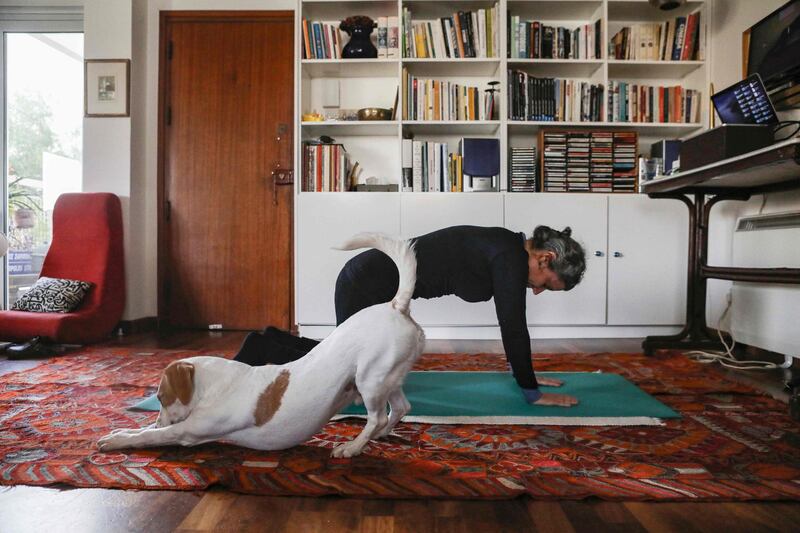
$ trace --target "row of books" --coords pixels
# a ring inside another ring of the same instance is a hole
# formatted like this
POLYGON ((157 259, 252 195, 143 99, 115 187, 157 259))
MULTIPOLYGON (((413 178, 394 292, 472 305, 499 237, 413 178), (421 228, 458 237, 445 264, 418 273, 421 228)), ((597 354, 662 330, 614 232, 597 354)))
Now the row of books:
POLYGON ((333 24, 316 21, 311 21, 304 17, 302 21, 303 43, 303 59, 341 59, 342 35, 338 27, 338 23, 333 24))
POLYGON ((419 79, 409 73, 406 67, 402 73, 403 95, 403 120, 493 120, 496 115, 496 107, 495 92, 488 90, 482 91, 477 87, 468 86, 452 82, 428 79, 419 79))
POLYGON ((378 58, 399 58, 399 31, 398 22, 399 20, 397 16, 390 16, 388 17, 378 17, 377 22, 377 43, 376 47, 378 52, 378 58))
POLYGON ((403 192, 463 192, 463 157, 458 154, 450 154, 448 148, 448 143, 403 139, 402 146, 403 181, 402 188, 403 192))
POLYGON ((350 190, 350 175, 351 169, 349 157, 343 145, 339 144, 317 144, 303 143, 303 173, 302 190, 312 192, 341 192, 350 190))
POLYGON ((669 87, 641 85, 624 82, 611 81, 609 85, 608 104, 608 122, 689 123, 700 123, 701 92, 697 90, 685 89, 680 86, 669 87))
POLYGON ((704 59, 705 37, 705 32, 700 20, 700 12, 698 11, 686 17, 678 17, 673 21, 668 21, 658 24, 641 24, 624 27, 613 36, 609 44, 609 56, 615 59, 630 60, 666 60, 679 61, 704 59))
POLYGON ((529 147, 513 147, 509 149, 508 171, 507 169, 508 178, 507 189, 510 192, 534 192, 538 191, 536 146, 529 147))
POLYGON ((591 121, 596 122, 602 120, 604 97, 604 85, 574 80, 534 77, 523 71, 508 70, 508 112, 510 120, 531 121, 573 121, 580 122, 591 121))
POLYGON ((636 192, 636 183, 637 136, 635 132, 610 132, 594 131, 570 132, 544 131, 542 135, 543 173, 543 191, 548 192, 636 192))
POLYGON ((499 41, 499 7, 497 3, 493 7, 469 11, 458 11, 447 17, 425 21, 412 21, 410 8, 403 8, 403 43, 404 57, 413 58, 473 58, 498 57, 499 41))
POLYGON ((515 16, 508 14, 507 54, 509 58, 584 59, 600 59, 602 53, 601 24, 600 20, 571 29, 564 27, 547 26, 538 21, 521 21, 519 16, 515 16))

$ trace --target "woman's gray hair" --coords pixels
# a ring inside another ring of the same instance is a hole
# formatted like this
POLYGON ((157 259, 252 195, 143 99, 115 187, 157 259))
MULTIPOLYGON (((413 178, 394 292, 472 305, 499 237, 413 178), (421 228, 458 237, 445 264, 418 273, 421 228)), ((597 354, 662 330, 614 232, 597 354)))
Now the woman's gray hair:
POLYGON ((555 258, 551 260, 549 266, 564 284, 566 290, 570 290, 582 280, 586 267, 585 252, 582 246, 571 237, 571 228, 567 227, 562 231, 555 230, 547 226, 540 225, 534 229, 532 239, 534 249, 551 251, 555 254, 555 258))

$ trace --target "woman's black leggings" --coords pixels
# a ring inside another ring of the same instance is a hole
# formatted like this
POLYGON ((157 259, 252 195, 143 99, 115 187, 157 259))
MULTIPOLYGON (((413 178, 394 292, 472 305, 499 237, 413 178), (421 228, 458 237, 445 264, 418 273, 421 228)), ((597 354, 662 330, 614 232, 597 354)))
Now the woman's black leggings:
MULTIPOLYGON (((399 282, 397 270, 389 257, 376 250, 370 250, 357 256, 347 263, 338 276, 335 289, 335 305, 337 326, 359 311, 373 305, 390 301, 396 292, 399 282)), ((313 349, 320 341, 297 336, 270 326, 265 329, 263 333, 252 332, 247 335, 234 359, 252 366, 259 366, 267 364, 284 364, 300 358, 313 349)))

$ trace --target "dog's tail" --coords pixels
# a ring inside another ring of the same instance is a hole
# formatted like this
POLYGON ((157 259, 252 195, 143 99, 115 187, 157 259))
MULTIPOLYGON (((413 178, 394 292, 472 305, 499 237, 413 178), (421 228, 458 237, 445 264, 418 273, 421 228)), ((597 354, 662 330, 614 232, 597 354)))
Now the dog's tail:
POLYGON ((361 248, 374 248, 383 252, 393 260, 399 270, 399 286, 396 294, 392 301, 392 307, 405 314, 408 314, 410 301, 415 291, 417 262, 413 244, 408 240, 398 240, 379 233, 364 232, 356 235, 335 248, 342 250, 353 250, 361 248))

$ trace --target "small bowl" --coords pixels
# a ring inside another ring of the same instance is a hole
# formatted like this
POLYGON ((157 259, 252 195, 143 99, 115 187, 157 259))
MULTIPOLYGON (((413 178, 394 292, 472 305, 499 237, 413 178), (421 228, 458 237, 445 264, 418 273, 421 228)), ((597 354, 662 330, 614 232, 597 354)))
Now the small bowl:
POLYGON ((359 120, 363 121, 386 120, 391 120, 392 109, 381 108, 371 107, 369 108, 365 108, 359 109, 357 115, 359 120))

